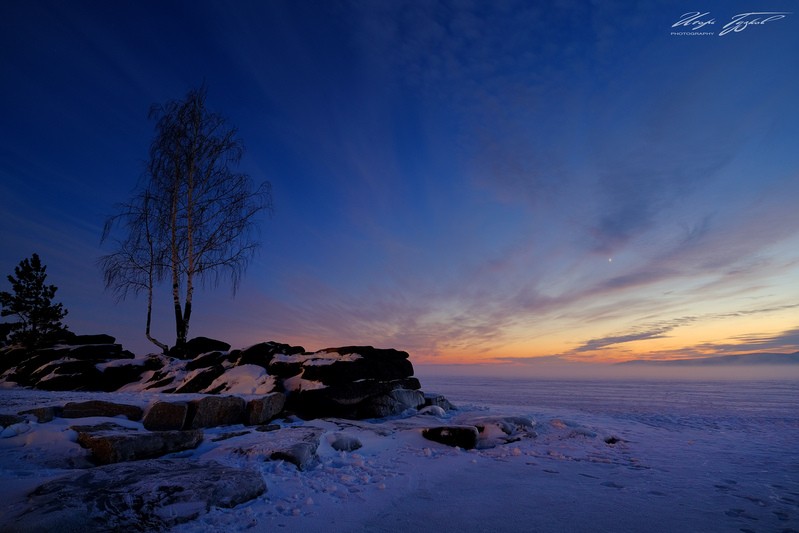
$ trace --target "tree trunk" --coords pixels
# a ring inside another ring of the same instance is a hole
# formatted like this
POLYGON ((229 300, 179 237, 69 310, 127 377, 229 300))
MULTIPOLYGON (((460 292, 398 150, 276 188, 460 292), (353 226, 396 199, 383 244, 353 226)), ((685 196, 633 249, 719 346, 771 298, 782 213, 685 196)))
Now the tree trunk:
POLYGON ((152 290, 150 287, 150 292, 148 300, 147 318, 146 325, 146 336, 148 340, 160 348, 165 355, 168 351, 168 346, 160 342, 156 339, 151 336, 150 331, 151 324, 152 306, 152 290))
POLYGON ((175 316, 176 338, 175 347, 182 348, 186 341, 185 327, 181 311, 179 273, 180 261, 179 256, 177 228, 178 222, 178 199, 180 192, 180 175, 175 175, 173 183, 171 213, 170 212, 171 248, 172 262, 171 266, 172 274, 172 291, 175 316))
POLYGON ((146 326, 145 332, 147 339, 160 348, 163 354, 168 353, 168 346, 160 342, 150 335, 151 325, 154 281, 154 274, 156 259, 152 234, 150 230, 150 195, 145 193, 144 204, 143 221, 145 232, 145 236, 148 246, 149 257, 148 266, 148 296, 146 326))

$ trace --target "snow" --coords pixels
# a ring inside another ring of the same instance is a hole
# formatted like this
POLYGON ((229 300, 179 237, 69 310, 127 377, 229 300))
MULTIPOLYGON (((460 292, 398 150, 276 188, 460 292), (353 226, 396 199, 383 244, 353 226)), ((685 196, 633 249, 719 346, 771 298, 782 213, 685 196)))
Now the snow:
MULTIPOLYGON (((436 410, 415 416, 363 421, 328 419, 304 422, 293 418, 274 422, 282 428, 304 427, 321 432, 318 461, 303 471, 284 461, 265 461, 258 454, 234 453, 259 444, 259 433, 242 426, 208 429, 205 440, 197 449, 179 455, 188 459, 251 468, 261 473, 269 490, 260 497, 231 509, 216 508, 170 531, 185 533, 220 531, 541 531, 799 531, 799 381, 745 382, 540 381, 469 377, 421 378, 425 391, 441 393, 461 409, 443 414, 436 410), (534 436, 475 450, 452 448, 423 439, 422 428, 481 422, 492 442, 506 441, 509 416, 534 420, 534 436), (337 450, 331 445, 345 437, 358 440, 363 446, 350 452, 337 450), (248 434, 226 438, 226 434, 244 431, 248 434)), ((58 418, 46 424, 27 421, 28 430, 0 440, 0 498, 12 506, 25 499, 25 495, 43 482, 87 466, 86 451, 79 447, 69 426, 79 422, 58 418)), ((2 413, 93 398, 144 406, 166 395, 142 394, 52 393, 4 388, 0 390, 2 413)), ((255 374, 242 371, 240 383, 250 383, 255 374)), ((114 422, 137 425, 120 418, 114 422)))
POLYGON ((265 369, 257 365, 241 365, 229 369, 221 376, 211 383, 207 390, 213 390, 222 385, 226 387, 219 393, 245 395, 263 395, 272 392, 275 388, 275 376, 268 375, 265 369))
POLYGON ((322 389, 328 386, 319 381, 307 380, 303 378, 304 370, 301 373, 290 378, 284 379, 283 384, 285 388, 288 392, 293 392, 322 389))
POLYGON ((124 359, 115 359, 105 362, 96 364, 95 367, 101 372, 106 369, 110 368, 126 366, 142 366, 147 363, 147 359, 143 357, 131 359, 122 358, 124 359))
POLYGON ((352 362, 363 357, 359 354, 355 353, 341 354, 334 352, 329 352, 321 351, 308 354, 297 354, 293 355, 277 354, 273 357, 275 361, 283 363, 299 363, 310 366, 325 366, 330 365, 336 362, 352 362))

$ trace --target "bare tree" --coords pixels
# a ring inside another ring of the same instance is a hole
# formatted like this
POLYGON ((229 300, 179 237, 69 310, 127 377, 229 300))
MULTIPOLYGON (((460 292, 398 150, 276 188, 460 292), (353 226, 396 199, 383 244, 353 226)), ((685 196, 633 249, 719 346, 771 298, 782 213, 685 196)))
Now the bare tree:
MULTIPOLYGON (((156 133, 150 148, 145 192, 139 194, 134 202, 123 207, 122 214, 129 232, 127 239, 121 240, 117 252, 101 259, 107 286, 125 295, 127 290, 147 289, 151 303, 153 284, 170 278, 176 331, 176 348, 186 343, 192 311, 193 294, 197 282, 216 284, 223 280, 230 280, 234 293, 258 243, 254 235, 256 216, 262 211, 271 209, 271 190, 268 181, 255 188, 249 175, 233 171, 240 161, 244 151, 235 128, 230 127, 225 118, 205 109, 206 89, 190 90, 183 100, 175 100, 151 108, 150 117, 156 119, 156 133)), ((115 218, 108 221, 113 226, 115 218)), ((148 307, 148 331, 150 311, 148 307)))
POLYGON ((156 247, 155 236, 152 228, 156 221, 153 216, 153 198, 148 189, 139 193, 131 203, 117 205, 119 213, 108 219, 104 227, 102 241, 109 238, 115 226, 122 226, 127 233, 125 239, 115 239, 116 251, 101 257, 99 262, 104 274, 106 288, 113 290, 119 300, 125 299, 130 291, 136 295, 147 290, 147 314, 145 332, 146 338, 166 353, 169 347, 151 336, 153 293, 156 281, 162 276, 165 266, 162 249, 156 247))

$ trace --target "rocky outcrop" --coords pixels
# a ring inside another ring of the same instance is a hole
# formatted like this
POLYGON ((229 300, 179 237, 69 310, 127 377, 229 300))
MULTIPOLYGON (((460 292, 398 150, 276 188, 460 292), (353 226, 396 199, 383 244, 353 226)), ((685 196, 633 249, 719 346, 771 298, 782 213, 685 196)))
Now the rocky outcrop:
POLYGON ((77 441, 81 446, 90 450, 92 459, 95 463, 103 465, 121 462, 154 458, 178 451, 196 448, 203 439, 203 432, 198 430, 176 431, 140 431, 109 423, 91 426, 74 426, 70 427, 78 433, 77 441))
POLYGON ((271 341, 257 344, 244 349, 236 354, 235 365, 253 364, 268 369, 270 364, 277 354, 290 356, 305 353, 305 349, 300 346, 292 346, 271 341))
POLYGON ((256 472, 210 462, 179 460, 148 460, 134 463, 121 463, 94 468, 51 481, 40 486, 31 493, 23 509, 5 509, 14 517, 13 530, 20 533, 46 531, 80 531, 84 533, 115 531, 161 531, 197 518, 215 507, 231 508, 260 496, 267 490, 262 476, 256 472))
POLYGON ((285 399, 285 409, 304 417, 381 418, 428 406, 437 406, 448 411, 452 406, 441 395, 423 395, 407 352, 366 346, 346 346, 307 353, 302 347, 272 342, 259 343, 240 350, 230 350, 229 343, 204 337, 191 338, 177 353, 181 359, 159 353, 135 359, 108 335, 72 335, 55 345, 28 352, 6 347, 0 354, 0 365, 13 362, 2 377, 20 384, 50 390, 142 391, 247 396, 249 402, 240 414, 237 408, 212 422, 202 422, 203 413, 196 418, 196 402, 176 409, 165 405, 152 409, 146 426, 164 431, 233 423, 263 424, 277 416, 284 407, 278 400, 285 399), (267 395, 279 392, 286 394, 280 397, 267 395))
POLYGON ((129 382, 138 380, 145 371, 153 368, 152 362, 145 364, 123 364, 119 361, 134 360, 134 355, 115 342, 114 338, 108 335, 75 335, 67 332, 56 343, 32 349, 17 346, 3 348, 0 352, 0 372, 5 380, 36 388, 55 391, 72 390, 95 391, 112 391, 129 382))

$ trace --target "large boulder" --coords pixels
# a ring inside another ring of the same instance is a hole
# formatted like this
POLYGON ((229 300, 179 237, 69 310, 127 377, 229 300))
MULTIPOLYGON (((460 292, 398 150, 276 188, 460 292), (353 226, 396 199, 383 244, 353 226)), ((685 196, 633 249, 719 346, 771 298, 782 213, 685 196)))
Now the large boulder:
POLYGON ((198 430, 142 432, 111 424, 104 424, 95 426, 75 426, 71 427, 78 433, 77 443, 90 450, 92 458, 97 464, 106 464, 154 458, 178 451, 196 448, 203 439, 203 432, 198 430))
POLYGON ((256 344, 244 349, 239 352, 236 364, 241 365, 251 364, 260 366, 268 369, 270 364, 275 356, 279 354, 292 356, 291 355, 301 354, 305 352, 304 348, 300 346, 292 346, 271 341, 256 344))
POLYGON ((187 426, 193 429, 241 424, 244 422, 245 406, 245 402, 242 398, 234 396, 207 396, 201 399, 192 400, 189 402, 189 410, 187 426))
POLYGON ((130 351, 124 350, 120 344, 88 344, 71 347, 65 355, 70 358, 78 360, 101 361, 113 359, 132 359, 135 357, 130 351))
POLYGON ((0 414, 0 428, 5 428, 12 425, 26 422, 26 418, 22 416, 11 414, 0 414))
POLYGON ((476 447, 478 439, 478 431, 475 426, 465 425, 453 425, 451 426, 443 426, 427 428, 422 431, 423 437, 429 440, 454 447, 459 447, 465 449, 472 449, 476 447))
POLYGON ((65 360, 51 363, 43 366, 29 376, 29 385, 43 390, 54 391, 103 391, 102 372, 97 369, 94 361, 87 361, 65 360))
POLYGON ((18 507, 8 507, 0 521, 0 530, 24 533, 44 531, 79 531, 83 533, 95 533, 113 531, 163 531, 197 518, 214 507, 231 508, 260 496, 267 490, 262 476, 256 472, 212 462, 161 459, 108 465, 77 472, 43 484, 30 493, 27 500, 18 507))
POLYGON ((216 364, 210 367, 202 369, 198 369, 189 374, 184 380, 182 384, 177 387, 174 391, 176 393, 197 393, 203 391, 207 388, 218 378, 225 372, 225 368, 221 364, 216 364))
POLYGON ((423 406, 427 407, 431 406, 440 407, 443 411, 447 411, 455 409, 455 408, 449 401, 446 397, 440 394, 434 393, 424 393, 425 402, 423 406))
POLYGON ((81 335, 77 335, 73 334, 65 339, 65 343, 73 346, 86 345, 104 345, 115 344, 116 340, 113 336, 105 334, 81 335))
POLYGON ((181 346, 175 346, 169 352, 170 356, 181 359, 192 359, 201 354, 216 351, 225 352, 230 349, 230 344, 223 341, 200 336, 189 340, 181 346))
POLYGON ((250 425, 260 425, 269 422, 281 413, 284 407, 286 398, 284 394, 279 392, 275 392, 259 398, 249 400, 246 405, 246 413, 245 424, 250 425))
POLYGON ((304 418, 315 418, 333 416, 345 418, 360 418, 359 413, 360 404, 370 398, 387 394, 396 389, 404 389, 417 390, 421 387, 417 378, 406 378, 392 381, 362 380, 315 388, 305 389, 300 389, 289 394, 288 399, 288 407, 304 418))
POLYGON ((218 351, 211 352, 205 353, 196 356, 196 357, 186 363, 185 368, 188 371, 192 371, 201 368, 208 368, 213 366, 220 365, 224 362, 227 357, 225 353, 218 351))
POLYGON ((144 428, 151 431, 181 430, 187 427, 189 408, 188 402, 172 402, 158 401, 149 407, 144 417, 143 424, 144 428))
POLYGON ((264 395, 279 390, 281 386, 278 382, 276 377, 268 374, 267 370, 260 366, 256 365, 241 365, 230 368, 228 368, 207 387, 200 392, 210 394, 223 394, 264 395))
POLYGON ((417 409, 424 406, 425 400, 423 393, 418 390, 400 389, 396 389, 384 394, 368 398, 359 404, 358 411, 358 418, 381 418, 391 416, 398 415, 410 409, 417 409))
POLYGON ((327 385, 333 385, 365 379, 387 381, 406 378, 413 375, 413 368, 408 358, 407 352, 390 349, 377 349, 370 346, 350 346, 338 348, 328 348, 310 355, 303 363, 304 374, 303 378, 307 380, 319 381, 327 385))
POLYGON ((475 447, 481 449, 492 448, 499 445, 515 442, 524 438, 533 438, 537 436, 534 430, 535 423, 532 419, 522 416, 475 416, 468 415, 458 418, 458 423, 472 425, 478 430, 478 440, 475 447))
POLYGON ((334 416, 348 418, 365 418, 389 416, 424 403, 424 398, 416 393, 391 393, 397 389, 419 390, 420 386, 417 379, 413 377, 413 368, 406 352, 390 349, 380 349, 369 346, 347 346, 336 348, 329 348, 312 353, 278 354, 273 357, 269 365, 269 372, 282 378, 284 387, 288 394, 288 408, 307 418, 334 416))
POLYGON ((157 356, 150 356, 127 364, 118 364, 123 361, 115 361, 105 364, 100 364, 96 365, 98 370, 102 372, 101 382, 104 392, 113 392, 128 384, 140 381, 144 372, 160 370, 163 366, 163 362, 161 358, 157 356))

